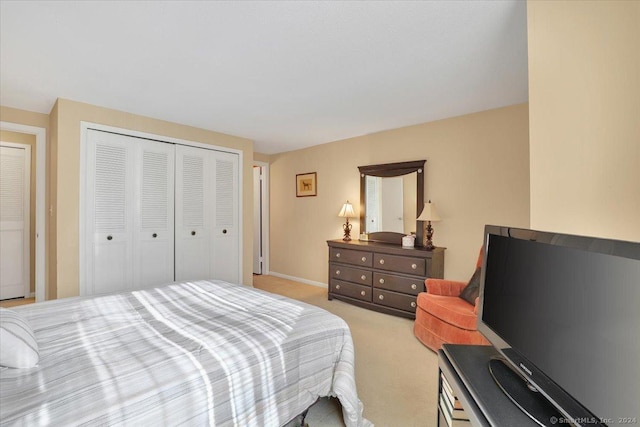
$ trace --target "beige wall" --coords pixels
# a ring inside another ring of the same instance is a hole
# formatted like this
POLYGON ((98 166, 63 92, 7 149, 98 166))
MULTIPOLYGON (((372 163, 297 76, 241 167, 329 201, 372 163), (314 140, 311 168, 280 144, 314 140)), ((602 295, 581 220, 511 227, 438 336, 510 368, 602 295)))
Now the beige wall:
POLYGON ((531 204, 531 228, 640 241, 640 1, 558 1, 550 2, 528 1, 531 204))
POLYGON ((30 278, 30 292, 35 293, 35 238, 36 230, 35 231, 36 210, 36 139, 35 135, 8 131, 0 131, 0 139, 4 142, 9 142, 22 144, 30 146, 30 221, 30 278))
POLYGON ((269 163, 270 161, 270 156, 265 154, 253 152, 253 157, 254 161, 258 161, 266 163, 269 163))
MULTIPOLYGON (((0 121, 5 122, 36 127, 45 129, 46 133, 46 158, 45 165, 39 165, 35 162, 35 153, 32 149, 32 181, 35 175, 33 175, 34 167, 44 167, 46 176, 45 183, 45 207, 50 206, 50 187, 49 178, 50 170, 47 165, 49 164, 51 155, 50 142, 49 115, 4 106, 0 106, 0 121)), ((49 284, 50 282, 49 278, 51 273, 50 269, 52 262, 49 255, 51 251, 45 250, 45 281, 49 284)), ((45 233, 47 237, 47 248, 51 243, 51 238, 50 234, 52 230, 50 223, 50 216, 45 214, 45 233)), ((48 290, 46 287, 44 297, 48 299, 48 290)), ((35 280, 34 270, 32 270, 32 280, 35 280)), ((32 252, 32 260, 35 260, 35 253, 32 252)), ((32 214, 36 211, 32 204, 32 214)), ((35 225, 32 223, 32 230, 35 230, 35 225)))
POLYGON ((127 113, 59 98, 56 106, 55 117, 52 111, 52 119, 57 123, 51 125, 56 131, 56 162, 57 174, 56 191, 57 257, 57 298, 79 295, 79 252, 78 232, 79 226, 80 122, 84 121, 220 146, 243 150, 243 187, 242 191, 243 215, 242 221, 243 239, 243 284, 252 285, 252 196, 253 192, 252 183, 253 141, 246 139, 127 113))
MULTIPOLYGON (((358 210, 359 178, 357 167, 363 165, 427 159, 425 181, 425 200, 430 199, 436 204, 442 221, 435 224, 434 244, 446 247, 445 278, 467 280, 472 275, 478 251, 482 244, 484 224, 491 223, 529 227, 529 182, 528 105, 513 106, 374 134, 270 156, 270 271, 321 283, 327 283, 327 240, 341 238, 343 220, 337 216, 342 205, 348 198, 358 210), (295 198, 295 174, 317 171, 317 197, 295 198)), ((359 235, 359 226, 357 218, 351 235, 359 235)))

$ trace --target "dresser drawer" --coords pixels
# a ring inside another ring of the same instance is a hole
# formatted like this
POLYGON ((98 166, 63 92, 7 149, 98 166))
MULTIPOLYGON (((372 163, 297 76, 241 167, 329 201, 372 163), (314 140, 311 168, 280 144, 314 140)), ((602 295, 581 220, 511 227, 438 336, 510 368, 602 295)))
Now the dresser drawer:
POLYGON ((364 286, 342 281, 341 280, 331 279, 330 282, 330 292, 365 301, 372 302, 372 287, 364 286))
POLYGON ((330 274, 332 278, 338 279, 342 280, 370 286, 372 283, 372 272, 368 270, 345 266, 340 264, 330 263, 330 274))
POLYGON ((377 269, 384 270, 394 271, 394 272, 411 274, 412 275, 425 276, 426 266, 426 259, 411 257, 406 257, 393 255, 374 253, 373 267, 377 269))
POLYGON ((415 313, 416 307, 416 296, 400 294, 399 293, 373 288, 373 301, 377 304, 410 312, 415 313))
POLYGON ((425 292, 424 278, 410 278, 376 272, 373 275, 373 287, 379 288, 407 294, 416 295, 421 292, 425 292))
POLYGON ((330 248, 330 254, 329 261, 345 263, 355 265, 370 267, 372 266, 372 253, 363 251, 347 249, 335 248, 330 248))

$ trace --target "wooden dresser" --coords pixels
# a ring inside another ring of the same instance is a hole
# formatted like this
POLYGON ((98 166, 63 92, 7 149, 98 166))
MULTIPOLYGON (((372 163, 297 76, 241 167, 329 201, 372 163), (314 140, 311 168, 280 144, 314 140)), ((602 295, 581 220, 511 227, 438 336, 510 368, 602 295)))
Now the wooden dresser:
POLYGON ((395 244, 361 241, 331 240, 327 242, 329 247, 329 285, 328 300, 334 298, 376 311, 414 319, 415 315, 417 294, 425 291, 425 278, 443 278, 445 248, 437 248, 430 252, 422 248, 405 248, 395 244))

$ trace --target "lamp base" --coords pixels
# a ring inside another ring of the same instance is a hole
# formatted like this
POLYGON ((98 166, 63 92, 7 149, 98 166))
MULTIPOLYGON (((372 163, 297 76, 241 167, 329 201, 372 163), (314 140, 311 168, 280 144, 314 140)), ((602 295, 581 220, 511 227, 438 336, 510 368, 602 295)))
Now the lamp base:
POLYGON ((427 223, 425 235, 425 239, 424 246, 426 250, 431 251, 436 248, 433 244, 432 239, 434 232, 434 231, 429 220, 427 223))
POLYGON ((343 224, 344 235, 343 240, 344 241, 351 241, 350 233, 352 228, 352 224, 348 223, 348 217, 347 220, 345 224, 343 224))

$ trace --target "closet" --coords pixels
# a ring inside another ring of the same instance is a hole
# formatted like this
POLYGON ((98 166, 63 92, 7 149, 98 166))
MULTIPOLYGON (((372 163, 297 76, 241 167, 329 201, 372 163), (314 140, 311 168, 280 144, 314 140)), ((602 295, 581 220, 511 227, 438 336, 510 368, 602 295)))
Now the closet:
POLYGON ((239 283, 239 156, 235 153, 157 141, 98 130, 88 129, 86 136, 84 179, 84 247, 85 275, 79 286, 81 295, 140 289, 169 282, 205 279, 218 279, 239 283))

